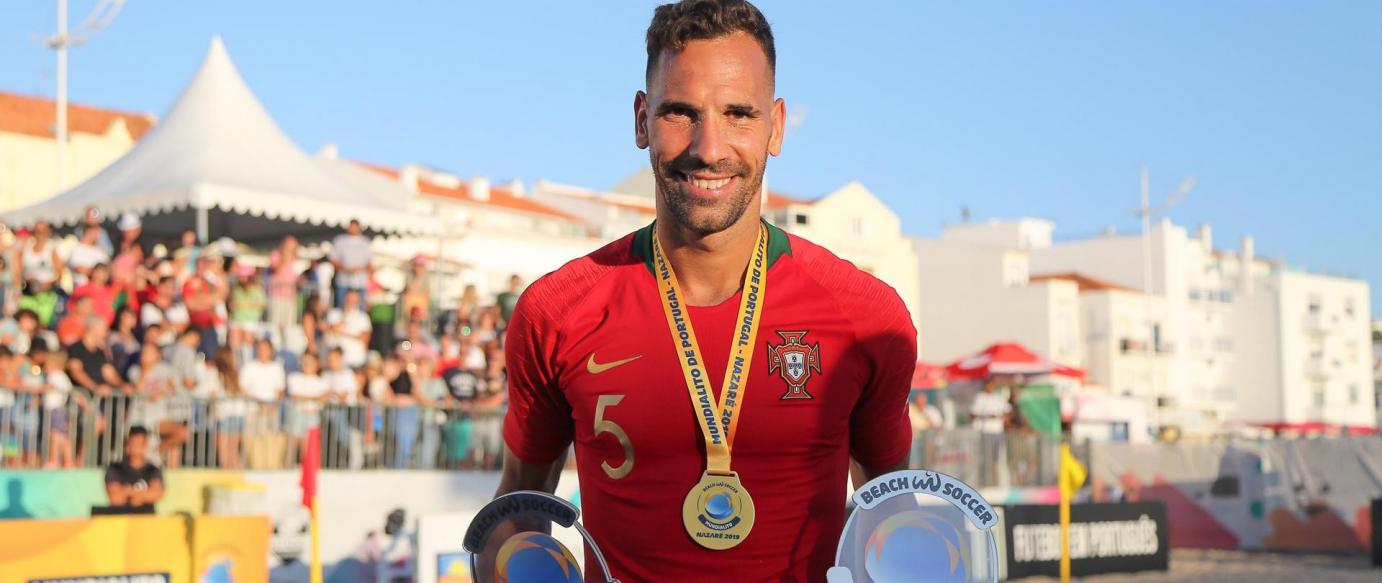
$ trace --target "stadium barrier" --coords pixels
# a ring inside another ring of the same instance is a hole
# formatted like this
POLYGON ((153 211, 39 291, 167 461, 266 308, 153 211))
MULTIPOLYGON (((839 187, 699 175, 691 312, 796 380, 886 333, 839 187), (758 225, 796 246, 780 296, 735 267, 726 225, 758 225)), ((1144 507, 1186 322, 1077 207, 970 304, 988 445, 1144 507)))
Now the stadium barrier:
POLYGON ((203 399, 185 395, 162 398, 116 395, 87 401, 45 402, 45 395, 17 393, 0 400, 0 467, 15 469, 62 468, 100 468, 123 457, 123 443, 131 427, 141 425, 149 431, 149 454, 155 463, 169 470, 177 467, 268 470, 296 468, 301 457, 301 440, 309 427, 321 426, 323 467, 329 469, 496 469, 501 452, 502 410, 471 410, 454 406, 405 406, 370 403, 350 404, 289 399, 268 403, 242 398, 203 399))

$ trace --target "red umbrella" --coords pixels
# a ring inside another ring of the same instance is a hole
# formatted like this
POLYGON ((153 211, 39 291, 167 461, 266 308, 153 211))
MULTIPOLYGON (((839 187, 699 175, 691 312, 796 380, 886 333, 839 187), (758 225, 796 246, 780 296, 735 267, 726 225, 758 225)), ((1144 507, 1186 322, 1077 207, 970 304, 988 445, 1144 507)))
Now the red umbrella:
POLYGON ((951 380, 965 379, 970 380, 982 379, 995 375, 1027 375, 1050 374, 1083 379, 1086 373, 1082 370, 1058 364, 1014 342, 1003 342, 995 344, 976 354, 956 361, 946 367, 946 372, 951 380))
POLYGON ((944 386, 946 382, 946 371, 945 367, 928 363, 922 361, 918 361, 912 377, 911 389, 929 389, 940 388, 944 386))

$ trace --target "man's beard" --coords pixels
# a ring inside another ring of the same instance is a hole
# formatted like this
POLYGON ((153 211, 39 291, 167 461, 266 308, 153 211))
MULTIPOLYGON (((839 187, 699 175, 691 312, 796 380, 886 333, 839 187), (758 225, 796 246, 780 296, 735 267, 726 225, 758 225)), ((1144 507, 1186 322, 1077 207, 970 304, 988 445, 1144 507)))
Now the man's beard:
POLYGON ((652 164, 658 190, 672 217, 684 228, 698 235, 703 236, 725 231, 741 219, 755 197, 760 196, 766 161, 766 154, 756 173, 748 175, 751 169, 741 164, 724 163, 711 167, 689 163, 683 158, 675 159, 660 166, 654 158, 652 164), (708 169, 715 175, 740 177, 739 185, 727 196, 712 200, 702 199, 687 191, 681 177, 699 171, 708 169))

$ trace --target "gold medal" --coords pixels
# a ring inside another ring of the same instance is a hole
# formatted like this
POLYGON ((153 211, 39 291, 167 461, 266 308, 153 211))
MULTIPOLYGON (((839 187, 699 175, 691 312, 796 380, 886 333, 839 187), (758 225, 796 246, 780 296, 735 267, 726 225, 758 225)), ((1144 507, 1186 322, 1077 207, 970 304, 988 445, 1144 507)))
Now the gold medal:
POLYGON ((755 509, 751 498, 730 466, 732 446, 744 398, 766 288, 767 238, 765 230, 760 226, 755 251, 745 275, 737 321, 743 324, 734 331, 730 357, 727 363, 720 399, 716 402, 700 354, 699 345, 686 308, 680 301, 680 289, 655 233, 652 246, 656 280, 662 297, 662 304, 684 374, 692 406, 706 444, 707 465, 701 479, 688 493, 683 505, 683 522, 688 533, 697 544, 712 550, 725 550, 738 545, 749 535, 755 520, 755 509))
POLYGON ((752 529, 756 514, 752 498, 743 487, 736 473, 714 474, 707 472, 687 495, 683 505, 683 519, 686 530, 697 544, 712 550, 724 550, 736 546, 744 540, 752 529))

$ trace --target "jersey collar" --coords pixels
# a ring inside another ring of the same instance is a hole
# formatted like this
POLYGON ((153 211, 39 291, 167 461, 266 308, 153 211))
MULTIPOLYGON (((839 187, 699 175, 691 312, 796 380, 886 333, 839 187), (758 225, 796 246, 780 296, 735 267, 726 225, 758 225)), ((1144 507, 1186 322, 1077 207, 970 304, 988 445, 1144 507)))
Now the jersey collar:
MULTIPOLYGON (((778 227, 761 219, 760 220, 767 229, 768 235, 768 245, 767 254, 768 268, 772 267, 779 258, 784 255, 790 256, 792 252, 789 238, 786 233, 778 227)), ((632 240, 632 254, 641 260, 650 273, 655 275, 652 256, 652 238, 656 221, 636 231, 632 240)))

